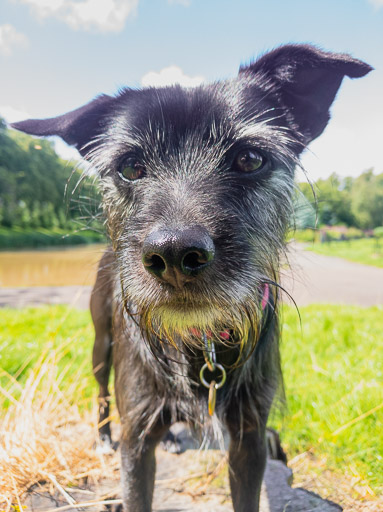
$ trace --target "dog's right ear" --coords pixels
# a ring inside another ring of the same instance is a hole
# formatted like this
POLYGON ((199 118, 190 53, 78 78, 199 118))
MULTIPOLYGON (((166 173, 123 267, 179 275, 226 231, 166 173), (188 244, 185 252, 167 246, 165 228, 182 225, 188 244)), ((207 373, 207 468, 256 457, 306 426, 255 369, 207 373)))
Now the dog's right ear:
POLYGON ((329 110, 344 77, 359 78, 370 72, 373 68, 364 62, 354 58, 347 54, 340 54, 322 51, 314 46, 298 44, 294 45, 284 45, 266 54, 251 64, 240 68, 240 75, 248 75, 255 79, 264 89, 266 94, 274 95, 278 98, 281 107, 285 109, 287 120, 296 133, 302 137, 302 143, 307 144, 322 133, 330 118, 329 110))
POLYGON ((44 119, 31 119, 10 124, 13 128, 32 135, 41 136, 60 136, 67 144, 75 146, 84 158, 91 148, 89 143, 102 133, 116 98, 106 95, 101 95, 89 103, 77 109, 60 116, 54 118, 44 119))

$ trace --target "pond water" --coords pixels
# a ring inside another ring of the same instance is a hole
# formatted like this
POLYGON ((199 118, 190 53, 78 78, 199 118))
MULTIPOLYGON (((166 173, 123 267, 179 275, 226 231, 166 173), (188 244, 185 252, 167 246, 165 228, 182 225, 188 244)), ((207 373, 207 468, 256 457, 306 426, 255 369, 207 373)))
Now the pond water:
POLYGON ((80 246, 68 248, 20 251, 0 252, 0 287, 56 286, 85 285, 93 285, 98 262, 105 248, 103 244, 93 244, 95 245, 80 246))

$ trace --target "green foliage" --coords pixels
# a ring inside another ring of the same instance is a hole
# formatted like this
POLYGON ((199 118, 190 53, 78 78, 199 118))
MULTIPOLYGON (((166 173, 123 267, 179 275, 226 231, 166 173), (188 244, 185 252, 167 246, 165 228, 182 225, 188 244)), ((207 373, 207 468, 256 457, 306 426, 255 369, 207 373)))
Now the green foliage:
POLYGON ((101 234, 95 231, 85 230, 78 232, 73 232, 68 234, 67 230, 59 228, 46 229, 42 228, 34 229, 25 229, 17 227, 10 229, 0 227, 0 249, 7 249, 36 248, 42 247, 57 246, 67 246, 83 244, 97 243, 101 243, 105 242, 105 237, 101 234))
MULTIPOLYGON (((346 228, 343 225, 338 227, 317 229, 312 229, 308 228, 304 229, 298 229, 291 231, 288 235, 288 240, 292 239, 299 242, 307 243, 311 243, 339 241, 347 240, 348 241, 364 238, 364 232, 357 228, 352 227, 346 228)), ((323 250, 327 252, 327 249, 323 250)))
MULTIPOLYGON (((334 173, 327 179, 321 179, 316 182, 314 186, 316 201, 315 201, 311 187, 308 183, 300 183, 299 188, 302 193, 318 212, 318 225, 335 225, 342 224, 348 226, 352 226, 361 229, 373 229, 374 227, 381 226, 383 222, 383 173, 375 175, 372 170, 362 173, 358 178, 341 178, 334 173)), ((313 227, 306 224, 304 227, 313 227)), ((299 222, 296 227, 300 227, 299 222)))
POLYGON ((6 128, 4 122, 0 119, 0 227, 13 228, 17 227, 37 229, 42 228, 53 230, 58 227, 71 231, 79 227, 75 220, 80 218, 87 217, 83 220, 91 220, 98 213, 99 197, 96 187, 85 180, 81 185, 81 199, 74 191, 81 175, 79 171, 73 171, 73 166, 59 158, 53 149, 53 143, 47 140, 41 140, 6 128))
POLYGON ((348 228, 346 236, 347 239, 359 239, 364 237, 364 234, 362 230, 354 227, 349 227, 351 228, 348 228))
POLYGON ((312 243, 318 241, 319 237, 319 233, 317 230, 313 229, 297 229, 289 234, 289 240, 293 239, 296 241, 306 243, 312 243))
POLYGON ((378 267, 383 268, 383 242, 377 238, 364 238, 362 239, 340 241, 338 240, 320 244, 316 243, 308 246, 305 249, 313 252, 327 256, 331 256, 343 258, 355 262, 378 267))
POLYGON ((378 226, 381 226, 383 222, 383 174, 377 175, 375 176, 371 169, 355 179, 354 185, 351 192, 352 196, 352 208, 359 227, 363 229, 371 229, 378 226))

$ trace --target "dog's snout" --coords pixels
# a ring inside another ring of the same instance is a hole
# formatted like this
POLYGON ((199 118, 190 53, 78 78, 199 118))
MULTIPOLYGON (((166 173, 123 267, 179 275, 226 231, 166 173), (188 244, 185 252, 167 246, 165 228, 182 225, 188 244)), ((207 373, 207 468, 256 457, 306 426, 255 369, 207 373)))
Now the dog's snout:
POLYGON ((183 229, 161 229, 153 232, 148 235, 144 243, 143 248, 142 258, 144 266, 148 272, 154 275, 162 281, 167 282, 177 288, 181 288, 186 283, 192 280, 209 266, 214 259, 215 249, 213 241, 206 230, 200 226, 195 226, 183 229))

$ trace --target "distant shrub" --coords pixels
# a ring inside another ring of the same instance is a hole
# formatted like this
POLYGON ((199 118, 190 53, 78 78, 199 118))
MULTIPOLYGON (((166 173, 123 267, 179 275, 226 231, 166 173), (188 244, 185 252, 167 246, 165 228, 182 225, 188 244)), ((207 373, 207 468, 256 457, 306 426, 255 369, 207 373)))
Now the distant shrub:
POLYGON ((336 231, 322 230, 321 233, 321 241, 323 242, 340 241, 342 238, 342 233, 340 233, 336 231))
POLYGON ((289 237, 287 238, 292 239, 293 239, 299 242, 310 243, 312 243, 318 240, 318 231, 316 230, 307 228, 307 229, 298 230, 298 229, 290 233, 289 237))
POLYGON ((0 228, 0 250, 30 248, 36 248, 54 246, 67 246, 83 244, 97 243, 101 243, 105 242, 105 237, 99 233, 91 231, 82 231, 78 233, 68 233, 63 230, 47 230, 43 229, 29 230, 23 230, 19 228, 10 229, 0 228))
POLYGON ((357 239, 365 237, 363 231, 359 229, 354 227, 349 227, 346 234, 346 239, 357 239))
POLYGON ((320 242, 342 241, 360 239, 365 237, 365 233, 360 229, 353 227, 347 227, 342 225, 332 226, 331 227, 325 226, 320 229, 320 242))

